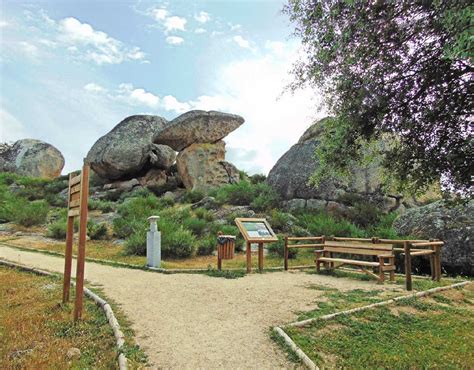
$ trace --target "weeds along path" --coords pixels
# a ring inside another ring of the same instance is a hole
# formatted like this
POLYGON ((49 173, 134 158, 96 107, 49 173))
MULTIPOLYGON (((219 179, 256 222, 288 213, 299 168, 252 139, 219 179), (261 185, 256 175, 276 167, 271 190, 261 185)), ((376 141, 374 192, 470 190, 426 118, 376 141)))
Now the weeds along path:
MULTIPOLYGON (((103 288, 106 295, 119 304, 132 323, 139 344, 147 354, 153 367, 166 368, 282 368, 295 367, 287 360, 285 355, 269 337, 270 327, 294 321, 298 311, 306 311, 315 307, 323 291, 307 288, 314 283, 343 290, 362 289, 394 289, 389 286, 382 287, 370 282, 294 272, 278 272, 252 275, 232 280, 193 274, 175 274, 171 275, 86 263, 86 278, 90 284, 103 288)), ((52 271, 63 272, 63 258, 18 250, 0 245, 0 258, 52 271)))

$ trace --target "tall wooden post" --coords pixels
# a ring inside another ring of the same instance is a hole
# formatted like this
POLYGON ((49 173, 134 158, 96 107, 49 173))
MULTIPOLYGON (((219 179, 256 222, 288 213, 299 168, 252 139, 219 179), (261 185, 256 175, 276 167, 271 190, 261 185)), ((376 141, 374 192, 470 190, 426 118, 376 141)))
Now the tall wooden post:
POLYGON ((288 236, 285 236, 284 241, 285 242, 284 249, 284 270, 288 270, 288 260, 289 256, 288 245, 288 236))
POLYGON ((85 249, 87 229, 88 204, 89 182, 89 165, 85 164, 82 171, 81 178, 80 215, 80 223, 78 247, 78 251, 76 275, 76 296, 74 312, 74 320, 76 321, 82 318, 83 299, 84 279, 85 257, 85 249))
POLYGON ((73 241, 74 227, 74 217, 69 217, 68 215, 67 222, 66 240, 65 261, 64 271, 63 292, 63 304, 69 301, 70 284, 71 280, 72 258, 73 241))
POLYGON ((258 246, 258 264, 259 272, 262 273, 263 271, 264 250, 263 245, 264 245, 263 243, 259 243, 258 246))
POLYGON ((246 244, 246 255, 247 269, 247 273, 250 273, 251 271, 251 243, 247 241, 246 244))
POLYGON ((441 269, 441 246, 437 245, 435 245, 434 248, 434 258, 435 264, 434 262, 435 275, 435 279, 436 281, 440 281, 442 272, 441 269))
POLYGON ((405 263, 406 286, 407 291, 411 291, 412 289, 412 284, 411 265, 411 250, 410 252, 411 247, 410 243, 408 241, 404 241, 404 245, 405 263))

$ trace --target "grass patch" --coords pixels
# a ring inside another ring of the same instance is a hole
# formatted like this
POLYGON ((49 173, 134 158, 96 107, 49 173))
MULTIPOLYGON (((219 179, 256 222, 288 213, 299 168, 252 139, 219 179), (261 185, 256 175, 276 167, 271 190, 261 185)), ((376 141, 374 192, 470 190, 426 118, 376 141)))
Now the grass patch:
POLYGON ((105 316, 99 308, 89 300, 84 301, 84 318, 81 322, 74 324, 72 320, 73 304, 60 305, 62 294, 62 285, 61 280, 48 277, 44 277, 10 268, 0 266, 0 361, 4 368, 117 368, 117 354, 113 334, 105 316), (68 360, 66 356, 67 352, 70 347, 80 348, 81 358, 72 360, 68 360))
MULTIPOLYGON (((305 353, 320 367, 359 368, 470 368, 474 362, 474 306, 470 303, 474 295, 472 285, 458 291, 455 304, 449 296, 453 291, 442 292, 431 297, 417 299, 413 298, 400 301, 396 304, 367 310, 348 316, 344 315, 328 321, 317 321, 307 328, 285 328, 286 332, 305 353)), ((358 292, 348 295, 347 301, 371 299, 358 292)), ((335 301, 340 301, 342 297, 336 297, 335 301)), ((339 294, 331 292, 332 297, 339 294)))

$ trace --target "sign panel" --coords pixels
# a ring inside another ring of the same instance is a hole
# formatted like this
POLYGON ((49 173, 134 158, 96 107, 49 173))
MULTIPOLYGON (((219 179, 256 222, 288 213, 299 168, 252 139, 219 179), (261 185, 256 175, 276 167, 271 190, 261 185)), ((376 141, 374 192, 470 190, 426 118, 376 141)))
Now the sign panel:
POLYGON ((266 219, 250 218, 236 218, 235 221, 240 231, 246 240, 252 242, 273 242, 278 241, 278 239, 268 223, 266 219))

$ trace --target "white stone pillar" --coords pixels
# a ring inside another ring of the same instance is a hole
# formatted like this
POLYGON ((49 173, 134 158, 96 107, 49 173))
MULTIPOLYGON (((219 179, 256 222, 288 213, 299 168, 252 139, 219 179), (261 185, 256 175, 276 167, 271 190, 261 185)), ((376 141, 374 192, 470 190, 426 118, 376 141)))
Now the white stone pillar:
POLYGON ((161 261, 161 234, 158 230, 157 225, 157 220, 159 220, 159 216, 151 216, 147 219, 150 223, 150 231, 147 232, 147 266, 154 267, 160 267, 161 261))

